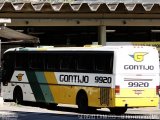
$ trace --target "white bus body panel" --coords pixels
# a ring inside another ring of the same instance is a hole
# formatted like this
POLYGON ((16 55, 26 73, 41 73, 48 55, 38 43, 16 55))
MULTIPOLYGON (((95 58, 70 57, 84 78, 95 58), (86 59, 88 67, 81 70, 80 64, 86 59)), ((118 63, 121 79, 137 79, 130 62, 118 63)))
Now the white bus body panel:
MULTIPOLYGON (((116 69, 115 68, 115 72, 116 76, 115 77, 116 85, 120 86, 120 88, 129 88, 128 83, 136 81, 137 82, 148 82, 149 84, 149 86, 145 88, 157 88, 155 87, 159 85, 159 63, 158 52, 155 48, 151 47, 140 47, 138 48, 136 47, 132 49, 127 49, 127 47, 123 48, 125 49, 121 49, 114 54, 116 54, 115 57, 116 60, 114 64, 116 69), (137 55, 139 54, 140 56, 137 55), (136 60, 137 58, 137 62, 136 60)), ((136 87, 139 88, 141 87, 136 87)), ((135 86, 134 88, 136 88, 135 86)))
POLYGON ((32 90, 27 77, 26 74, 26 72, 24 71, 15 71, 11 79, 11 83, 8 83, 8 86, 3 86, 2 93, 3 98, 6 99, 13 99, 13 92, 16 86, 20 86, 22 90, 23 96, 23 100, 26 101, 36 101, 32 90), (16 77, 19 73, 23 74, 23 81, 21 81, 21 82, 17 80, 17 77, 16 77))

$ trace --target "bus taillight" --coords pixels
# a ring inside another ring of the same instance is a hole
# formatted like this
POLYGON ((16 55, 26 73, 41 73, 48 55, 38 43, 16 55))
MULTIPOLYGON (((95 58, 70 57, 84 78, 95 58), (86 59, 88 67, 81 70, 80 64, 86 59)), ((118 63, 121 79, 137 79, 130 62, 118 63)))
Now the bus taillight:
POLYGON ((115 86, 115 93, 117 93, 115 94, 120 93, 120 86, 115 86))
POLYGON ((159 92, 160 86, 156 86, 156 94, 159 95, 159 92))

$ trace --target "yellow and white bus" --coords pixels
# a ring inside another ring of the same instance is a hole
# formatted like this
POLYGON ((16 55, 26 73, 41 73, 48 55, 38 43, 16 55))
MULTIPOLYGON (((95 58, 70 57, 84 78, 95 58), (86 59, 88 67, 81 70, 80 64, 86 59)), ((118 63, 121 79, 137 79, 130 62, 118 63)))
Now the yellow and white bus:
POLYGON ((158 94, 159 80, 159 58, 158 52, 155 47, 141 46, 104 46, 102 47, 72 47, 68 48, 48 47, 39 47, 13 48, 9 49, 4 53, 3 58, 2 93, 3 98, 13 100, 18 102, 27 101, 51 103, 60 104, 58 103, 67 104, 71 104, 78 105, 80 112, 88 112, 92 108, 109 108, 112 113, 117 114, 124 114, 127 110, 127 108, 142 107, 153 107, 158 105, 159 98, 158 94))

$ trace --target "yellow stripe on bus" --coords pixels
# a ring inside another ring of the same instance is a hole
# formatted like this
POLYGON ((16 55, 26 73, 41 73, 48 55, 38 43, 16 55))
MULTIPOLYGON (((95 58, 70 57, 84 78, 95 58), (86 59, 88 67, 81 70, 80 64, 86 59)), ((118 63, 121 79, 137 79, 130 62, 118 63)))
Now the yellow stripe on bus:
POLYGON ((57 103, 59 100, 60 99, 59 94, 59 86, 58 86, 54 84, 58 84, 56 79, 55 74, 54 72, 44 72, 44 74, 49 85, 49 87, 51 91, 52 95, 54 99, 54 103, 55 101, 57 103))
POLYGON ((57 84, 57 82, 56 77, 54 72, 44 72, 46 78, 48 82, 48 84, 57 84))

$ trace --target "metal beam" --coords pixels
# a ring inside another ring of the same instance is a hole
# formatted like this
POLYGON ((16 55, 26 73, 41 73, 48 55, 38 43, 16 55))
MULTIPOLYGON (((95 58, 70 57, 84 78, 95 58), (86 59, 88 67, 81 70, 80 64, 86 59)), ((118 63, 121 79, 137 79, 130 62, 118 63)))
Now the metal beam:
POLYGON ((107 13, 109 12, 103 13, 94 12, 90 13, 76 13, 78 12, 70 13, 58 13, 60 12, 54 13, 44 13, 38 12, 34 13, 30 12, 31 13, 19 12, 0 12, 0 14, 1 18, 5 18, 18 19, 160 19, 160 17, 159 13, 151 13, 153 14, 145 13, 141 12, 143 13, 107 13))
POLYGON ((160 26, 160 19, 12 19, 12 23, 7 25, 10 26, 104 26, 102 25, 107 26, 160 26))

